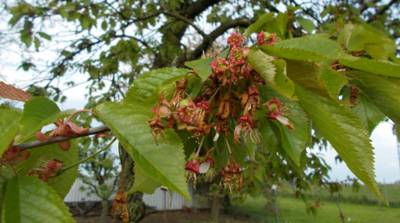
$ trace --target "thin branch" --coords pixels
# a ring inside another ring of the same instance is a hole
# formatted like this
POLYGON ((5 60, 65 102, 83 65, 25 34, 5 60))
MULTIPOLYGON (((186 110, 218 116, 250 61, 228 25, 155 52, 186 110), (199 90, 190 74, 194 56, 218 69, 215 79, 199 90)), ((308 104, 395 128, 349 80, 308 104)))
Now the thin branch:
POLYGON ((59 175, 70 169, 87 161, 94 158, 99 154, 104 151, 108 150, 116 140, 116 138, 112 139, 104 148, 100 149, 92 154, 83 159, 79 160, 76 162, 68 166, 63 168, 59 173, 58 175, 59 175))
MULTIPOLYGON (((360 4, 359 2, 360 6, 360 12, 362 13, 368 9, 369 7, 367 3, 367 1, 363 0, 361 0, 360 4)), ((370 2, 373 4, 375 4, 381 0, 374 0, 370 2)))
POLYGON ((379 16, 384 14, 393 4, 398 3, 400 2, 400 0, 391 0, 389 3, 381 7, 374 15, 370 17, 367 21, 369 23, 373 21, 379 16))
POLYGON ((91 128, 86 132, 85 133, 69 136, 59 136, 51 138, 45 141, 34 141, 20 144, 16 145, 14 145, 22 150, 25 150, 34 148, 42 146, 61 142, 71 140, 69 139, 84 137, 86 136, 98 134, 110 131, 110 129, 106 126, 98 126, 100 127, 91 128))
POLYGON ((315 15, 313 10, 312 9, 303 7, 298 3, 294 0, 290 0, 291 3, 298 7, 300 7, 303 12, 307 15, 313 18, 318 24, 319 26, 322 23, 319 18, 315 15))
POLYGON ((163 15, 164 13, 165 15, 173 17, 182 21, 192 26, 201 36, 205 37, 207 34, 203 32, 201 28, 196 25, 189 19, 184 16, 180 15, 181 14, 165 11, 163 11, 163 15))
POLYGON ((220 0, 198 0, 200 1, 196 1, 191 4, 189 4, 189 6, 182 11, 182 14, 189 18, 193 19, 194 18, 201 14, 202 12, 206 10, 210 7, 222 1, 220 0))
POLYGON ((244 18, 240 18, 242 19, 237 19, 229 21, 225 23, 223 23, 217 28, 211 32, 211 33, 204 37, 203 42, 188 55, 187 58, 184 58, 185 55, 181 56, 182 57, 177 60, 181 62, 185 60, 192 60, 197 58, 201 56, 203 52, 209 49, 209 48, 216 39, 223 34, 228 30, 231 28, 238 27, 245 27, 249 26, 252 22, 251 20, 244 18))

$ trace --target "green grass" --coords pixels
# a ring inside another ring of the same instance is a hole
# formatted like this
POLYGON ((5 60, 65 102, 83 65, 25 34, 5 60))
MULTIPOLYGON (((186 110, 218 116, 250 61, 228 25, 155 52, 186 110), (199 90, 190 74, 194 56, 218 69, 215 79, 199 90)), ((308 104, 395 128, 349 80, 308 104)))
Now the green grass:
MULTIPOLYGON (((374 205, 379 204, 379 202, 374 194, 371 193, 366 187, 362 186, 359 189, 356 193, 351 186, 344 186, 340 192, 340 198, 341 202, 361 204, 369 204, 374 205)), ((400 207, 400 184, 381 184, 379 186, 382 193, 386 199, 391 205, 393 207, 400 207)), ((336 196, 334 199, 326 189, 313 190, 315 191, 312 193, 308 193, 308 197, 318 197, 325 201, 329 201, 336 200, 336 196)), ((280 194, 286 197, 293 197, 293 192, 289 185, 283 184, 279 189, 280 194)))
MULTIPOLYGON (((316 216, 310 215, 306 213, 304 204, 301 200, 285 197, 278 197, 278 203, 280 215, 279 218, 279 223, 339 223, 340 221, 337 207, 335 203, 329 202, 323 202, 317 212, 316 216)), ((400 222, 400 208, 391 208, 376 206, 344 203, 340 204, 340 205, 346 217, 347 222, 362 223, 396 223, 400 222)), ((265 199, 259 198, 248 198, 245 202, 236 206, 234 211, 249 214, 266 222, 274 222, 270 216, 267 216, 265 206, 266 202, 265 199)))

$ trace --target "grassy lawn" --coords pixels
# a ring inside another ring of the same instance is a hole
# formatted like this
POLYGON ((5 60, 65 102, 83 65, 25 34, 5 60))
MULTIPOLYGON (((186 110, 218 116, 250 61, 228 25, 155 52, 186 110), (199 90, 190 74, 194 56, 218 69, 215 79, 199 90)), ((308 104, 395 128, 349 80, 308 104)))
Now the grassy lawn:
MULTIPOLYGON (((317 212, 317 216, 308 215, 305 211, 305 205, 301 200, 285 197, 279 197, 278 202, 280 210, 279 223, 336 223, 340 222, 338 215, 338 210, 335 203, 327 202, 323 202, 317 212)), ((389 208, 376 206, 345 203, 341 203, 340 205, 346 217, 347 222, 362 223, 396 223, 400 222, 400 208, 389 208)), ((275 222, 267 217, 264 207, 266 202, 261 198, 253 199, 255 198, 249 198, 243 203, 238 205, 235 211, 247 213, 257 218, 266 222, 275 222), (266 220, 270 219, 270 221, 266 220)))

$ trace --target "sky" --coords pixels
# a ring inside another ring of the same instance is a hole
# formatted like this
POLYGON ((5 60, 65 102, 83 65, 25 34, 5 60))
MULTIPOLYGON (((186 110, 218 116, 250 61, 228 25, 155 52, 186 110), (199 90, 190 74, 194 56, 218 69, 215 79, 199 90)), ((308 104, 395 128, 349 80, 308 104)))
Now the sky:
MULTIPOLYGON (((380 124, 375 130, 371 137, 373 146, 375 147, 375 165, 377 181, 385 183, 391 183, 396 181, 400 181, 400 172, 399 155, 397 151, 397 141, 392 132, 392 123, 385 122, 380 124)), ((42 78, 47 73, 38 73, 34 71, 25 72, 18 68, 20 60, 26 57, 26 53, 23 53, 23 49, 11 39, 10 44, 0 49, 0 80, 14 85, 21 88, 25 88, 31 83, 42 78)), ((86 91, 86 85, 82 84, 72 88, 65 85, 66 81, 74 81, 77 83, 85 82, 84 75, 74 74, 76 75, 69 75, 59 81, 60 88, 65 90, 62 92, 67 96, 67 100, 63 103, 59 105, 63 110, 73 108, 78 109, 83 107, 87 101, 85 95, 86 91)), ((336 152, 331 148, 322 153, 326 159, 327 163, 331 165, 332 169, 330 176, 332 180, 344 180, 349 176, 353 176, 344 163, 337 164, 335 161, 336 152)), ((41 61, 46 62, 56 58, 57 50, 63 48, 62 44, 56 42, 56 45, 48 46, 53 51, 45 50, 41 53, 35 53, 33 59, 36 62, 41 61)), ((6 17, 0 17, 0 34, 8 28, 6 17)), ((58 23, 48 25, 57 27, 49 30, 60 33, 60 27, 58 23)), ((63 30, 68 30, 66 26, 63 30)))

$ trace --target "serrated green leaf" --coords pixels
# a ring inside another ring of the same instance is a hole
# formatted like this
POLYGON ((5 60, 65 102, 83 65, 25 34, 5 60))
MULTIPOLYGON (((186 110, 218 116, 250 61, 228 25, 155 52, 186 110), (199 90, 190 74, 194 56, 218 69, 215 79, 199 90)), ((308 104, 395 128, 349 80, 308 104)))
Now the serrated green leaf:
MULTIPOLYGON (((271 152, 275 152, 278 151, 279 143, 279 142, 271 126, 273 124, 266 121, 260 121, 260 125, 259 129, 261 137, 261 145, 267 150, 271 152)), ((263 114, 262 118, 264 118, 260 120, 264 120, 265 118, 265 114, 263 114)))
POLYGON ((309 33, 310 33, 315 29, 315 25, 314 24, 311 20, 303 18, 304 17, 299 17, 301 18, 297 18, 297 20, 299 23, 304 29, 305 30, 309 33))
POLYGON ((255 70, 270 84, 272 88, 280 94, 287 97, 292 98, 294 91, 294 85, 292 81, 287 77, 286 72, 286 62, 283 60, 275 60, 273 57, 266 54, 259 50, 251 50, 248 56, 248 61, 254 70, 255 70))
POLYGON ((138 165, 135 165, 134 170, 135 174, 135 178, 134 185, 129 190, 127 193, 133 193, 139 191, 149 194, 153 194, 156 189, 161 185, 155 181, 154 181, 149 177, 147 176, 145 171, 138 165))
POLYGON ((295 83, 320 94, 323 95, 327 96, 329 95, 325 87, 324 83, 320 80, 319 76, 321 67, 318 65, 319 64, 300 61, 292 60, 288 60, 287 63, 287 73, 290 79, 294 81, 295 83))
POLYGON ((17 137, 16 138, 16 142, 19 143, 23 142, 33 137, 36 132, 46 125, 54 122, 58 119, 62 118, 72 113, 72 111, 61 112, 58 106, 52 101, 46 98, 42 97, 35 97, 30 100, 24 104, 24 108, 21 119, 20 124, 20 129, 17 137))
POLYGON ((281 141, 281 145, 284 150, 288 155, 291 160, 298 166, 300 166, 301 155, 306 148, 311 142, 311 124, 305 111, 301 108, 297 102, 282 99, 288 111, 287 114, 288 119, 293 123, 294 129, 289 129, 281 124, 276 122, 276 124, 279 129, 281 141))
POLYGON ((397 123, 400 123, 400 111, 399 107, 400 103, 400 79, 385 77, 368 73, 362 72, 357 72, 353 71, 348 73, 359 81, 359 86, 367 97, 376 105, 378 109, 382 111, 383 113, 397 123))
POLYGON ((20 176, 21 177, 16 177, 8 181, 5 195, 3 216, 6 223, 41 223, 45 222, 60 223, 71 223, 75 222, 68 210, 68 208, 63 201, 53 189, 43 182, 34 177, 20 176))
POLYGON ((385 116, 367 97, 363 94, 360 94, 357 99, 357 103, 352 109, 360 119, 363 123, 366 128, 367 130, 368 128, 370 135, 372 132, 379 123, 384 120, 385 116))
POLYGON ((199 76, 202 80, 203 81, 207 80, 212 71, 211 70, 210 63, 212 62, 212 58, 202 58, 197 60, 185 62, 185 66, 186 66, 194 70, 196 74, 200 75, 199 76))
POLYGON ((261 31, 263 26, 274 18, 273 14, 269 13, 266 13, 261 16, 253 23, 247 28, 244 34, 246 36, 250 36, 252 33, 259 32, 261 31))
POLYGON ((341 90, 348 82, 348 81, 344 74, 341 72, 336 71, 332 69, 327 65, 323 65, 320 70, 319 73, 319 77, 322 82, 328 93, 332 98, 337 99, 339 94, 341 90))
POLYGON ((317 34, 316 35, 312 35, 296 38, 279 41, 275 45, 271 46, 262 46, 261 49, 267 53, 271 55, 288 59, 307 61, 331 61, 339 59, 343 53, 342 49, 338 43, 334 41, 329 39, 327 35, 317 34))
POLYGON ((343 29, 340 33, 338 38, 338 42, 351 51, 365 51, 372 57, 376 59, 386 59, 391 56, 395 54, 397 46, 395 42, 383 33, 366 24, 361 25, 359 24, 346 24, 343 29))
POLYGON ((163 135, 155 142, 148 123, 152 116, 150 109, 139 105, 122 104, 114 103, 108 103, 98 106, 95 110, 95 115, 110 128, 120 141, 120 142, 134 160, 152 181, 165 186, 189 199, 188 186, 187 186, 184 167, 185 161, 183 146, 178 136, 172 131, 166 130, 163 135))
POLYGON ((339 61, 341 64, 351 68, 359 70, 377 74, 385 76, 394 77, 400 78, 400 64, 395 63, 388 61, 383 61, 372 59, 357 57, 349 56, 348 56, 341 58, 339 61))
POLYGON ((340 92, 342 88, 346 85, 348 81, 344 74, 340 72, 333 70, 325 63, 312 63, 292 60, 288 60, 287 63, 288 77, 298 84, 308 89, 310 89, 320 94, 325 96, 329 96, 334 99, 337 99, 340 92))
POLYGON ((159 93, 157 90, 166 83, 175 81, 185 76, 190 70, 178 68, 163 68, 161 69, 152 70, 144 74, 134 81, 133 85, 129 90, 124 101, 131 104, 140 103, 144 103, 153 105, 158 99, 159 93))
MULTIPOLYGON (((57 144, 48 145, 36 148, 32 150, 29 158, 23 162, 17 167, 18 175, 28 175, 29 171, 39 167, 44 164, 49 160, 56 159, 62 161, 65 167, 78 162, 79 158, 77 142, 72 141, 70 149, 66 151, 62 150, 57 144)), ((73 167, 75 168, 71 168, 60 175, 49 179, 48 184, 63 198, 67 195, 76 179, 78 174, 78 166, 73 167)))
POLYGON ((374 167, 374 161, 373 148, 370 142, 367 131, 361 123, 361 122, 348 107, 346 107, 331 99, 321 96, 301 87, 296 87, 296 93, 300 99, 300 104, 306 112, 321 135, 332 145, 349 168, 357 177, 367 185, 374 194, 382 200, 384 199, 380 192, 375 180, 374 167))
POLYGON ((0 106, 0 130, 1 128, 0 135, 0 154, 4 154, 3 153, 8 147, 13 140, 18 130, 20 117, 20 113, 18 110, 5 106, 0 106))
POLYGON ((253 33, 257 33, 263 31, 271 33, 274 33, 283 38, 286 35, 287 31, 287 25, 289 20, 288 15, 287 13, 281 13, 276 16, 272 13, 266 13, 261 16, 252 24, 247 28, 244 34, 247 37, 251 35, 253 33))

